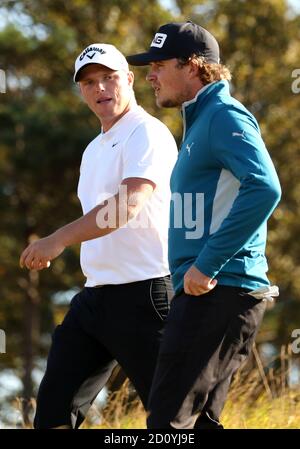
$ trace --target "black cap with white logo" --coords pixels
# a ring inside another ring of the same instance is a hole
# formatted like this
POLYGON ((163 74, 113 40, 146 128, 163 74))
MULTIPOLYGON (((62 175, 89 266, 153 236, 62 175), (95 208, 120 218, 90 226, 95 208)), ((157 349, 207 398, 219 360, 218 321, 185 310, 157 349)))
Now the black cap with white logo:
POLYGON ((188 21, 183 23, 169 23, 160 27, 155 35, 148 52, 127 56, 127 61, 131 64, 137 66, 147 65, 151 62, 183 57, 188 57, 194 54, 204 57, 207 63, 219 63, 219 46, 214 36, 202 27, 192 22, 188 21))

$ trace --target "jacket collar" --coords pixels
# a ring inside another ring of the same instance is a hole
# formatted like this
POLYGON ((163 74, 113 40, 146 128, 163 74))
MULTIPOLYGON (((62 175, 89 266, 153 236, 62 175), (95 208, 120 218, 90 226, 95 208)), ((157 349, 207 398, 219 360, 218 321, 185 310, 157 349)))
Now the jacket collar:
POLYGON ((183 141, 185 138, 186 129, 191 126, 194 121, 199 114, 204 103, 212 94, 215 95, 220 93, 229 95, 230 94, 228 81, 224 80, 211 83, 201 88, 197 93, 193 99, 187 101, 182 104, 183 130, 183 141))

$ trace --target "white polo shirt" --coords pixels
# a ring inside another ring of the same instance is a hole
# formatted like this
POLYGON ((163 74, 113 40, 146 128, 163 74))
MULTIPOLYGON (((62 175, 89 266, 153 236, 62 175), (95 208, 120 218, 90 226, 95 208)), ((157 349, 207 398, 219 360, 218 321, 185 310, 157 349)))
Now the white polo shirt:
POLYGON ((134 177, 144 178, 153 181, 156 185, 156 189, 138 215, 125 226, 103 237, 81 243, 81 264, 82 270, 87 279, 85 286, 90 287, 98 285, 129 283, 169 275, 169 270, 167 256, 167 244, 169 217, 169 208, 171 195, 169 186, 170 176, 177 157, 177 148, 173 136, 164 124, 150 115, 142 108, 136 105, 128 112, 107 132, 99 135, 89 144, 84 152, 80 169, 80 176, 78 188, 78 196, 81 202, 83 213, 87 213, 106 199, 116 194, 123 179, 134 177))

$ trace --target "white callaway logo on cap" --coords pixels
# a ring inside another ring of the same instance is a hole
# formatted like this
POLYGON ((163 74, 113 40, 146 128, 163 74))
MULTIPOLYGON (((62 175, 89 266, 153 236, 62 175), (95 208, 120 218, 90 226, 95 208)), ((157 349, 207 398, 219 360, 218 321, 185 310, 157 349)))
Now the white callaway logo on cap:
POLYGON ((78 81, 77 76, 79 71, 85 66, 89 64, 98 64, 103 65, 113 70, 129 70, 127 61, 123 54, 115 47, 110 44, 95 43, 88 46, 77 58, 75 63, 75 67, 74 82, 78 81))
POLYGON ((151 44, 151 47, 155 47, 162 48, 167 37, 167 34, 161 33, 156 33, 154 38, 151 44))

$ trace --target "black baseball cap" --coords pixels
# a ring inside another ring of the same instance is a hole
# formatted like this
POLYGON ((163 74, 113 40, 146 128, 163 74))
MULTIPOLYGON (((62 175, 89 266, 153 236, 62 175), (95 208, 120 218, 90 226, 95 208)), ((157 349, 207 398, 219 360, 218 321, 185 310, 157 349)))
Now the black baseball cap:
POLYGON ((212 34, 202 27, 190 21, 182 23, 169 23, 160 27, 156 33, 150 46, 149 51, 144 53, 131 55, 126 57, 127 61, 132 65, 139 66, 147 65, 151 62, 164 60, 181 57, 188 57, 194 54, 204 57, 207 63, 219 63, 219 46, 216 40, 212 34))

